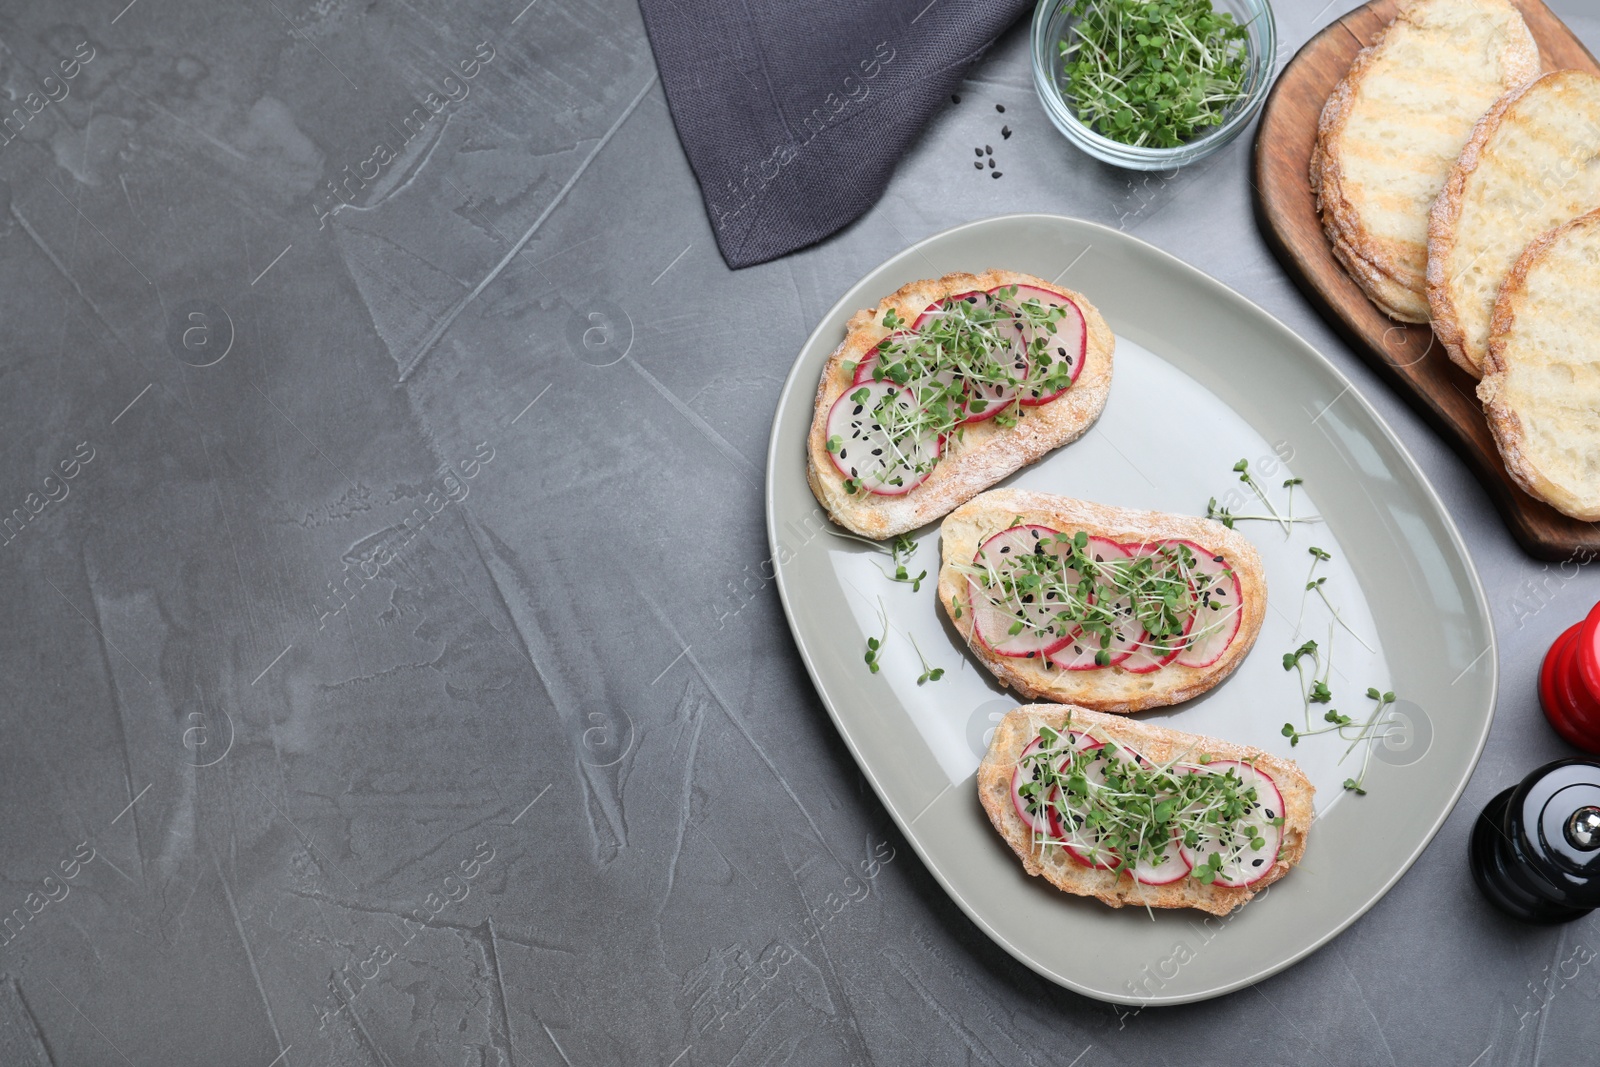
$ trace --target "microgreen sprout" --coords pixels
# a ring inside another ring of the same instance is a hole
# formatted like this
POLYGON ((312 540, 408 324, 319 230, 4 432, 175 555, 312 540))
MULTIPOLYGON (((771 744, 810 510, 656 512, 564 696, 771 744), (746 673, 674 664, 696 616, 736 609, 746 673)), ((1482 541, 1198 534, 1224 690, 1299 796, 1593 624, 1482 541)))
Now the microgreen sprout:
POLYGON ((1177 845, 1206 853, 1189 874, 1203 884, 1232 879, 1261 860, 1248 855, 1267 848, 1267 827, 1282 827, 1282 813, 1265 812, 1257 791, 1234 765, 1202 774, 1198 766, 1214 762, 1204 753, 1192 764, 1186 751, 1158 763, 1130 746, 1106 742, 1089 746, 1084 741, 1104 740, 1073 733, 1070 717, 1060 730, 1042 727, 1036 749, 1018 761, 1022 773, 1018 793, 1034 826, 1034 848, 1064 847, 1085 861, 1098 863, 1121 875, 1142 864, 1159 865, 1177 845))
POLYGON ((1251 473, 1247 459, 1241 459, 1231 469, 1239 475, 1239 481, 1248 486, 1267 510, 1267 514, 1240 514, 1219 503, 1214 496, 1207 501, 1206 517, 1220 522, 1231 530, 1237 521, 1265 521, 1277 524, 1287 535, 1295 524, 1321 522, 1320 516, 1297 517, 1293 513, 1293 487, 1303 484, 1303 479, 1291 478, 1282 483, 1289 490, 1286 513, 1280 512, 1251 473))
POLYGON ((938 681, 944 676, 944 668, 931 668, 917 643, 913 635, 907 634, 921 662, 922 670, 915 683, 920 686, 929 681, 938 681))
MULTIPOLYGON (((1375 702, 1374 710, 1341 759, 1348 756, 1357 744, 1374 736, 1373 730, 1378 726, 1385 712, 1394 704, 1396 697, 1392 691, 1380 692, 1374 687, 1367 690, 1366 696, 1375 702)), ((1364 781, 1370 762, 1372 747, 1369 743, 1364 754, 1360 772, 1353 778, 1347 778, 1343 784, 1345 789, 1362 796, 1366 795, 1364 781)))
POLYGON ((1232 107, 1248 95, 1248 33, 1229 13, 1215 11, 1210 0, 1072 0, 1068 13, 1077 20, 1058 46, 1062 62, 1062 91, 1081 121, 1106 137, 1133 146, 1175 147, 1224 122, 1232 107))
POLYGON ((911 585, 914 593, 920 591, 921 582, 927 578, 928 571, 924 569, 914 577, 909 574, 909 570, 904 561, 913 556, 919 546, 905 533, 896 536, 886 550, 891 556, 891 564, 894 569, 893 574, 874 563, 888 580, 911 585))
POLYGON ((1314 577, 1318 564, 1332 560, 1331 553, 1312 545, 1308 550, 1313 559, 1308 573, 1300 611, 1300 617, 1296 623, 1297 631, 1303 618, 1305 604, 1310 592, 1314 592, 1319 596, 1335 621, 1371 653, 1374 649, 1343 618, 1341 613, 1328 598, 1324 588, 1328 576, 1314 577))
MULTIPOLYGON (((947 298, 921 315, 914 327, 892 308, 879 321, 890 333, 846 373, 853 379, 896 386, 874 390, 861 383, 846 396, 862 409, 854 413, 870 426, 877 445, 862 466, 850 466, 846 490, 853 493, 878 485, 905 487, 908 477, 925 476, 948 449, 964 443, 964 423, 980 416, 993 416, 1001 426, 1014 427, 1029 414, 1025 404, 1042 403, 1071 386, 1075 359, 1064 358, 1054 335, 1069 309, 1031 297, 1019 300, 1016 285, 987 293, 947 298)), ((843 461, 853 442, 841 439, 831 451, 843 461)))
MULTIPOLYGON (((973 564, 953 564, 951 568, 964 577, 988 625, 1005 625, 1007 638, 1031 633, 1055 639, 1071 636, 1099 667, 1109 665, 1112 654, 1147 649, 1151 655, 1169 658, 1234 625, 1234 617, 1243 606, 1221 598, 1233 572, 1207 573, 1189 545, 1179 542, 1166 543, 1125 558, 1096 558, 1085 530, 1071 534, 1033 529, 1033 539, 981 553, 973 564), (1204 609, 1199 621, 1188 625, 1204 609)), ((1008 530, 1018 530, 1021 516, 1008 530)))
POLYGON ((886 609, 880 596, 878 603, 879 607, 879 614, 883 629, 882 636, 875 638, 869 636, 867 640, 867 650, 864 656, 864 660, 868 666, 871 673, 876 674, 880 669, 878 658, 888 638, 890 629, 886 609))

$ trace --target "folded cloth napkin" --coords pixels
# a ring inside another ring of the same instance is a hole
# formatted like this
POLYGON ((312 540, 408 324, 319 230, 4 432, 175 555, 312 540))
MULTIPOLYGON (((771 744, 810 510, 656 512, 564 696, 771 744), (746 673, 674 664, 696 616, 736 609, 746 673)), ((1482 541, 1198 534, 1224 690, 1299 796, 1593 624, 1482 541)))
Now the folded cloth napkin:
POLYGON ((702 191, 721 253, 733 269, 761 263, 824 239, 862 215, 883 192, 893 168, 994 37, 1032 5, 1025 0, 639 0, 674 122, 702 191))

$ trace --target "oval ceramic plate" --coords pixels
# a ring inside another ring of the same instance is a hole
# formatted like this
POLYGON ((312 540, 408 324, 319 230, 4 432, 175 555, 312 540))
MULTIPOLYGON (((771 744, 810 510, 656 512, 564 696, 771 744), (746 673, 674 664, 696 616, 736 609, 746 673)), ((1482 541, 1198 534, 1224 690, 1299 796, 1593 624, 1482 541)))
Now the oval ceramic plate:
POLYGON ((970 223, 923 241, 870 272, 830 310, 802 350, 781 395, 769 448, 766 507, 779 590, 798 648, 837 728, 905 836, 959 906, 1002 947, 1043 976, 1091 997, 1124 1004, 1175 1004, 1213 997, 1257 981, 1314 952, 1372 906, 1414 861, 1450 812, 1476 763, 1493 718, 1497 670, 1492 627, 1481 587, 1452 520, 1399 440, 1335 367, 1276 320, 1220 283, 1135 238, 1092 223, 1057 216, 1017 215, 970 223), (1198 700, 1142 716, 1175 728, 1257 746, 1298 760, 1317 788, 1317 813, 1303 863, 1250 904, 1221 920, 1191 911, 1114 910, 1032 879, 988 823, 972 775, 999 715, 1019 702, 978 666, 935 605, 938 524, 919 531, 908 574, 929 573, 920 590, 890 580, 892 560, 867 545, 837 535, 807 487, 804 453, 818 378, 850 315, 912 280, 993 267, 1026 271, 1085 293, 1119 337, 1107 410, 1090 433, 1002 483, 1126 506, 1202 515, 1211 496, 1240 515, 1267 512, 1231 467, 1244 457, 1277 513, 1307 522, 1239 521, 1262 553, 1269 584, 1269 616, 1254 651, 1231 678, 1198 700), (1368 687, 1399 696, 1368 734, 1329 732, 1290 746, 1284 722, 1322 727, 1329 707, 1365 724, 1374 710, 1368 687), (1282 654, 1315 639, 1333 701, 1306 707, 1300 674, 1283 669, 1282 654), (863 663, 866 640, 886 631, 877 674, 863 663), (923 658, 945 676, 918 685, 923 658), (1345 778, 1361 778, 1366 796, 1342 789, 1345 778), (1311 572, 1313 545, 1333 555, 1311 572), (1320 592, 1305 592, 1307 580, 1325 576, 1320 592))

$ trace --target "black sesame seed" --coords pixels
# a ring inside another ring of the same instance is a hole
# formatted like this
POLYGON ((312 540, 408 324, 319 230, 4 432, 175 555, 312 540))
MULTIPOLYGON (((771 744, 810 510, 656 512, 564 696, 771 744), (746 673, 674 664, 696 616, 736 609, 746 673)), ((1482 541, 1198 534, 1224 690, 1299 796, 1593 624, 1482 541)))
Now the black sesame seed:
POLYGON ((990 169, 994 169, 996 165, 995 160, 991 157, 988 161, 988 166, 990 169))
POLYGON ((1001 130, 1003 139, 1009 139, 1012 134, 1012 132, 1009 126, 1003 126, 1001 130))
POLYGON ((839 457, 841 460, 847 458, 847 450, 844 448, 842 446, 839 452, 839 457))
POLYGON ((975 169, 979 169, 980 171, 984 169, 982 161, 975 161, 974 165, 975 169))
POLYGON ((982 150, 978 148, 975 148, 975 155, 981 158, 984 154, 982 150))
POLYGON ((1259 867, 1263 865, 1264 860, 1262 858, 1258 858, 1252 861, 1252 865, 1255 867, 1259 867))
POLYGON ((992 157, 993 151, 992 146, 985 145, 984 149, 986 155, 991 155, 992 157))
POLYGON ((997 112, 1001 113, 1005 113, 1005 107, 999 103, 995 105, 997 112))
POLYGON ((861 414, 864 409, 864 405, 858 404, 854 407, 853 414, 857 415, 861 414))
POLYGON ((1002 177, 1002 172, 997 171, 991 171, 991 177, 997 179, 1002 177))
POLYGON ((884 453, 882 448, 878 448, 872 450, 871 454, 875 456, 880 456, 884 453))

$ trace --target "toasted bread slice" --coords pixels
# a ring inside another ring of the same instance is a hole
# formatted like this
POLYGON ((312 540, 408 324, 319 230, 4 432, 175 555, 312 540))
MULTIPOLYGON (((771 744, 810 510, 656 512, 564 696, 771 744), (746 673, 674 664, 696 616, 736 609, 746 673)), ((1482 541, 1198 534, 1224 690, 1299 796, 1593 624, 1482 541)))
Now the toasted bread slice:
POLYGON ((976 275, 959 273, 909 284, 882 300, 875 309, 857 311, 849 321, 846 336, 826 364, 819 383, 807 452, 807 478, 817 499, 835 522, 862 536, 879 540, 912 530, 935 519, 1048 452, 1078 438, 1091 427, 1105 406, 1112 375, 1115 336, 1098 311, 1082 294, 1019 272, 988 270, 976 275), (1045 404, 1020 409, 1022 416, 1014 427, 1002 426, 997 419, 963 424, 959 438, 946 441, 943 455, 926 480, 901 496, 883 496, 860 490, 851 494, 827 450, 827 418, 836 400, 853 386, 845 365, 855 366, 891 332, 881 324, 892 308, 902 321, 914 322, 925 309, 949 296, 1010 285, 1034 286, 1073 301, 1085 319, 1087 346, 1086 361, 1076 380, 1061 396, 1045 404))
POLYGON ((1064 892, 1096 898, 1113 908, 1128 905, 1167 908, 1194 908, 1217 915, 1227 914, 1279 879, 1302 859, 1314 813, 1314 788, 1295 762, 1252 748, 1075 707, 1055 705, 1030 705, 1011 710, 1001 721, 977 773, 978 795, 993 825, 1021 859, 1029 875, 1042 876, 1064 892), (1070 728, 1134 751, 1156 764, 1199 763, 1201 756, 1249 763, 1272 779, 1283 798, 1283 836, 1276 860, 1261 879, 1243 887, 1206 884, 1188 876, 1162 886, 1139 883, 1128 872, 1085 866, 1057 844, 1039 843, 1016 809, 1011 790, 1013 772, 1025 748, 1040 735, 1041 726, 1060 731, 1070 728))
POLYGON ((1311 165, 1311 182, 1334 254, 1379 308, 1400 321, 1425 322, 1430 318, 1426 289, 1428 214, 1479 117, 1499 96, 1539 75, 1538 48, 1516 8, 1507 0, 1411 0, 1370 46, 1362 50, 1323 108, 1311 165))
POLYGON ((1595 363, 1594 349, 1600 336, 1600 210, 1570 221, 1534 241, 1516 262, 1500 291, 1493 318, 1484 377, 1478 388, 1491 430, 1509 473, 1526 491, 1568 515, 1584 521, 1600 521, 1600 366, 1595 363))
POLYGON ((1109 506, 1028 490, 1002 489, 984 493, 951 513, 941 527, 941 565, 938 589, 941 605, 976 657, 1003 684, 1029 699, 1042 699, 1121 714, 1175 704, 1192 698, 1216 686, 1242 662, 1256 640, 1267 609, 1266 579, 1257 550, 1243 535, 1212 520, 1109 506), (974 636, 974 612, 969 609, 968 578, 953 565, 971 563, 985 540, 1015 524, 1019 515, 1023 523, 1042 525, 1072 536, 1079 531, 1128 545, 1183 539, 1223 557, 1236 576, 1242 596, 1239 628, 1217 661, 1205 667, 1189 667, 1173 662, 1147 673, 1135 673, 1114 665, 1092 670, 1063 670, 1045 659, 998 655, 974 636))
POLYGON ((1452 359, 1475 377, 1482 375, 1496 299, 1515 262, 1531 241, 1560 224, 1600 206, 1600 77, 1579 70, 1554 71, 1503 97, 1481 118, 1432 211, 1429 233, 1428 293, 1436 331, 1452 359))

